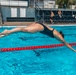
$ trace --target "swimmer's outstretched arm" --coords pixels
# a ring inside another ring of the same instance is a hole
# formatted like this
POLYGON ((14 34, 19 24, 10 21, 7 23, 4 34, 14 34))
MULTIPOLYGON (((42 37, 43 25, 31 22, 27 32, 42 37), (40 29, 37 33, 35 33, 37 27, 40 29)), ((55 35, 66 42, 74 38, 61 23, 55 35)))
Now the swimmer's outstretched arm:
POLYGON ((75 52, 76 52, 76 50, 69 45, 64 39, 60 39, 60 41, 70 49, 75 52))
POLYGON ((63 44, 67 46, 67 47, 75 52, 76 52, 76 50, 69 45, 69 44, 62 40, 63 44))
POLYGON ((59 41, 60 41, 70 49, 74 51, 75 53, 76 51, 76 50, 69 45, 65 40, 60 38, 59 41))
POLYGON ((69 45, 60 34, 56 31, 54 31, 54 37, 65 45, 70 49, 75 52, 76 52, 76 50, 69 45))

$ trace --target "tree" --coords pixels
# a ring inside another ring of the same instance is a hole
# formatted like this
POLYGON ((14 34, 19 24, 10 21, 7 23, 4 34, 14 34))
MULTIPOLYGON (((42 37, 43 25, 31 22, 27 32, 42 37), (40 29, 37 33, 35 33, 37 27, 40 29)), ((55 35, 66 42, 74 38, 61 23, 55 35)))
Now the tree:
POLYGON ((67 8, 71 5, 75 5, 76 4, 76 0, 56 0, 56 4, 58 4, 60 8, 63 8, 64 3, 65 4, 67 8))

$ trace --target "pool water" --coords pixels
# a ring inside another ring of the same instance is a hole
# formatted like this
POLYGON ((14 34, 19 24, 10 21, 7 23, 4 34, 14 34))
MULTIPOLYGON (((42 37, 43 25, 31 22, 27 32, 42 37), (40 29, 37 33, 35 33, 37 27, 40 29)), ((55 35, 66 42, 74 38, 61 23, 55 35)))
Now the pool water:
MULTIPOLYGON (((16 51, 8 52, 0 52, 0 75, 76 75, 76 53, 67 48, 68 47, 62 46, 64 47, 51 48, 45 49, 29 50, 16 51)), ((11 34, 8 36, 1 38, 0 39, 0 48, 5 48, 18 47, 35 46, 45 45, 56 44, 60 44, 60 42, 55 39, 49 37, 38 32, 34 34, 20 32, 16 32, 16 33, 11 34)), ((54 28, 58 30, 58 31, 62 30, 65 35, 65 39, 68 43, 72 43, 76 42, 76 26, 51 26, 54 28)), ((6 29, 11 29, 15 27, 10 28, 12 27, 1 27, 0 29, 0 33, 1 32, 6 29)), ((72 47, 76 49, 76 47, 74 46, 72 47)))

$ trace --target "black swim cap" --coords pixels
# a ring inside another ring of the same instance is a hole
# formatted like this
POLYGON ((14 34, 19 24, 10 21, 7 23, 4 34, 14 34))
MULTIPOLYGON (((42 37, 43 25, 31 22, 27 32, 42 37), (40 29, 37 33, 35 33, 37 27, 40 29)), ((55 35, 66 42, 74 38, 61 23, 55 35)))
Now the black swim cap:
POLYGON ((64 35, 62 31, 58 32, 60 33, 63 38, 64 38, 64 35))

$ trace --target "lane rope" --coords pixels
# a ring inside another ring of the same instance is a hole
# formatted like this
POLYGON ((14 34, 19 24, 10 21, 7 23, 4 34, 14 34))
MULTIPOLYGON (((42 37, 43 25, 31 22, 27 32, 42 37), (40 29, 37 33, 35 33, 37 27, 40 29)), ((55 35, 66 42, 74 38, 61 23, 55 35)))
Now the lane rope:
MULTIPOLYGON (((13 51, 26 50, 32 50, 41 49, 45 48, 43 49, 48 48, 52 48, 64 46, 64 44, 54 44, 52 45, 48 45, 36 46, 30 46, 22 47, 10 48, 0 48, 1 53, 2 52, 13 51)), ((68 43, 72 46, 76 46, 76 43, 68 43)))

